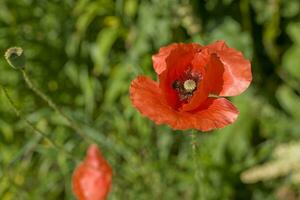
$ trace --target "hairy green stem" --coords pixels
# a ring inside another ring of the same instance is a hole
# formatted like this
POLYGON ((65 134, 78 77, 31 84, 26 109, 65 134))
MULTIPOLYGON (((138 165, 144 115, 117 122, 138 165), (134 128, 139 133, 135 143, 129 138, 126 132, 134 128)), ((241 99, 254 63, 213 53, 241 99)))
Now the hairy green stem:
POLYGON ((4 94, 12 108, 16 115, 28 125, 32 130, 40 135, 44 138, 59 152, 63 152, 65 155, 74 160, 77 162, 80 160, 78 159, 65 149, 59 145, 49 137, 46 133, 39 129, 25 117, 24 117, 22 113, 17 107, 11 97, 10 97, 6 88, 1 85, 2 90, 4 94))
POLYGON ((199 164, 197 157, 197 148, 198 150, 197 143, 197 139, 196 141, 197 134, 195 130, 192 130, 191 137, 192 154, 193 158, 193 162, 195 170, 196 187, 196 191, 195 195, 196 195, 198 199, 199 196, 199 200, 204 200, 203 194, 203 190, 201 185, 202 181, 201 182, 202 176, 201 166, 199 164))
POLYGON ((38 96, 42 99, 54 110, 65 119, 68 123, 69 127, 70 127, 81 137, 88 143, 93 143, 93 141, 87 137, 87 134, 78 126, 74 120, 67 115, 45 94, 35 86, 32 82, 30 78, 27 74, 25 70, 21 70, 22 73, 25 81, 28 87, 38 96))

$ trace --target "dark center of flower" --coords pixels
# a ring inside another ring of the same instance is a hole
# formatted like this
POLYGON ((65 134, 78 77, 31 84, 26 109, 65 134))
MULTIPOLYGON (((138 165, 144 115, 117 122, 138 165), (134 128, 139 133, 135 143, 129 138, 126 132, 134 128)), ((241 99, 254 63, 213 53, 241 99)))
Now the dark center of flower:
POLYGON ((200 80, 201 82, 202 77, 203 76, 199 73, 191 70, 193 69, 189 68, 178 77, 174 80, 172 84, 172 88, 177 92, 179 99, 182 103, 186 103, 190 100, 193 95, 193 94, 197 89, 197 87, 200 80))
POLYGON ((180 101, 187 101, 193 96, 193 92, 197 89, 197 82, 199 81, 192 79, 188 79, 184 81, 175 80, 172 86, 174 90, 176 90, 178 93, 180 101))

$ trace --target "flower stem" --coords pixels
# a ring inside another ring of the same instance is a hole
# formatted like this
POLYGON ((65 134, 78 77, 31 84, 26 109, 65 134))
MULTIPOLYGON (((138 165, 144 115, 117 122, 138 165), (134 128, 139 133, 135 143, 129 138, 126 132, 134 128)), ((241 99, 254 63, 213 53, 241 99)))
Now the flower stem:
POLYGON ((203 190, 201 185, 202 181, 202 175, 201 166, 199 164, 197 157, 197 149, 198 151, 197 142, 197 134, 195 130, 192 130, 191 137, 191 144, 192 148, 193 162, 195 170, 196 189, 196 190, 195 194, 198 199, 199 197, 199 200, 204 200, 203 194, 203 190))
POLYGON ((77 162, 80 160, 75 157, 69 152, 50 138, 46 133, 39 129, 25 117, 24 117, 22 113, 17 107, 12 99, 9 95, 8 92, 4 86, 0 85, 4 94, 12 108, 16 115, 28 125, 32 130, 40 135, 50 143, 53 147, 55 149, 59 152, 62 152, 67 156, 77 162))
POLYGON ((60 115, 67 121, 70 128, 71 128, 81 137, 88 143, 93 143, 93 141, 87 137, 87 134, 78 126, 74 120, 64 113, 62 109, 61 109, 45 94, 34 85, 24 69, 21 70, 23 77, 28 87, 38 96, 46 102, 49 106, 50 107, 60 115))

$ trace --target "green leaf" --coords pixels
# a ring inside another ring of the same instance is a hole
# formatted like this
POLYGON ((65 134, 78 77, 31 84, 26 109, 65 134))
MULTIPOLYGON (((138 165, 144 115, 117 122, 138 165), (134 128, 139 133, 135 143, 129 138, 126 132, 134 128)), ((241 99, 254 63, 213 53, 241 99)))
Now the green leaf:
POLYGON ((281 106, 292 116, 299 120, 300 120, 300 109, 297 108, 300 108, 300 97, 289 87, 284 85, 277 89, 276 96, 281 106))
POLYGON ((300 45, 293 45, 292 47, 287 50, 283 56, 282 63, 282 68, 286 70, 289 74, 291 76, 300 80, 300 65, 299 61, 300 49, 300 45))

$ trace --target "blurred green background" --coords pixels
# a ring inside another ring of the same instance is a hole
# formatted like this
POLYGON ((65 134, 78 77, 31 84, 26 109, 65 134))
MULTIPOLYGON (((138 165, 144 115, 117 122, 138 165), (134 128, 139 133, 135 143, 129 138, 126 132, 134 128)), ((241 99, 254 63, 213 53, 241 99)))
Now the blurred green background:
MULTIPOLYGON (((148 200, 152 199, 173 200, 191 199, 220 200, 242 199, 265 200, 273 199, 292 200, 300 198, 299 180, 300 164, 300 136, 300 4, 298 0, 148 0, 0 0, 0 54, 4 55, 5 50, 12 46, 22 46, 28 59, 27 66, 28 73, 39 88, 50 96, 68 115, 73 117, 87 133, 101 148, 104 155, 112 166, 114 171, 113 186, 109 199, 116 200, 148 200), (131 81, 139 74, 145 74, 155 79, 155 74, 152 67, 151 55, 157 52, 159 48, 173 42, 196 42, 207 44, 222 38, 232 47, 239 49, 252 61, 253 81, 251 87, 243 94, 231 99, 241 112, 236 123, 223 129, 208 133, 198 133, 196 139, 196 154, 193 158, 191 142, 191 132, 172 131, 168 126, 157 126, 151 121, 141 116, 131 105, 128 89, 131 81), (270 174, 257 172, 260 168, 256 166, 249 176, 245 171, 258 165, 262 168, 268 164, 270 174), (278 156, 274 151, 280 147, 283 153, 278 156), (195 170, 195 161, 199 167, 195 170)), ((2 92, 0 98, 0 200, 75 199, 71 190, 71 178, 76 162, 54 149, 51 144, 30 129, 25 122, 17 117, 11 108, 2 92)), ((27 87, 20 72, 10 68, 1 55, 0 62, 0 84, 7 88, 10 95, 27 119, 49 135, 51 139, 73 153, 77 157, 82 159, 88 146, 67 124, 57 113, 52 110, 27 87)))

